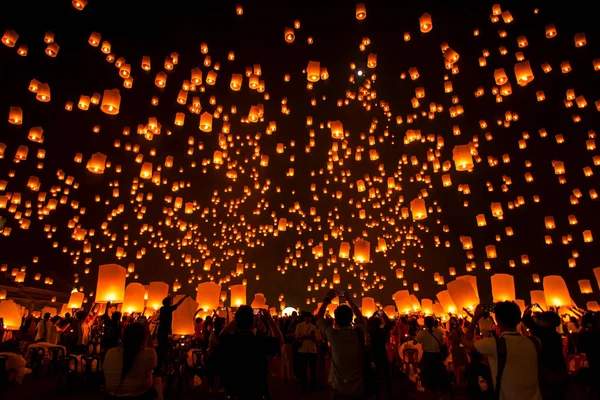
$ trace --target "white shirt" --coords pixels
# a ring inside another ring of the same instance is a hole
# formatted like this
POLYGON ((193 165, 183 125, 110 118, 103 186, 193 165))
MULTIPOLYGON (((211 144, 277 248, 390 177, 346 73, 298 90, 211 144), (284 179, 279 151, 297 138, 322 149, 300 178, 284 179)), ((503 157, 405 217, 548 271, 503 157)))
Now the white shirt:
MULTIPOLYGON (((318 330, 316 326, 305 322, 302 322, 297 325, 295 335, 298 340, 302 336, 309 335, 314 332, 314 339, 318 338, 318 330)), ((298 351, 300 353, 317 353, 316 340, 309 339, 304 339, 301 346, 298 351)))
POLYGON ((36 332, 35 339, 33 340, 38 341, 49 342, 49 339, 51 334, 51 330, 53 325, 51 321, 47 320, 48 321, 41 319, 43 320, 40 320, 36 328, 36 332))
POLYGON ((152 373, 157 364, 157 355, 153 348, 142 348, 135 358, 131 371, 126 375, 125 379, 121 382, 121 375, 123 363, 123 348, 112 348, 107 352, 103 366, 106 382, 106 388, 110 395, 121 397, 128 397, 141 395, 147 391, 152 387, 152 373))
POLYGON ((441 348, 440 344, 444 344, 444 339, 442 330, 438 328, 434 328, 431 334, 428 329, 422 330, 418 333, 415 339, 418 343, 421 343, 423 352, 440 352, 441 348))
MULTIPOLYGON (((536 347, 529 337, 522 336, 515 332, 506 332, 501 335, 505 338, 507 350, 506 364, 501 379, 500 396, 500 400, 541 400, 542 398, 538 382, 538 359, 536 347)), ((494 387, 496 387, 496 379, 498 368, 498 358, 495 338, 492 337, 474 341, 475 349, 482 354, 487 356, 489 361, 494 387)))

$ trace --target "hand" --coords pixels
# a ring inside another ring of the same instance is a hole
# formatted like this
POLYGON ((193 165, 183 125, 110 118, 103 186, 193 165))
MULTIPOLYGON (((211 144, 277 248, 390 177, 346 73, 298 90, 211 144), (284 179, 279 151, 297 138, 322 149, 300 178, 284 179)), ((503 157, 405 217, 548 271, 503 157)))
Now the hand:
POLYGON ((478 304, 474 311, 473 318, 473 322, 480 320, 483 317, 484 311, 485 313, 482 303, 478 304))

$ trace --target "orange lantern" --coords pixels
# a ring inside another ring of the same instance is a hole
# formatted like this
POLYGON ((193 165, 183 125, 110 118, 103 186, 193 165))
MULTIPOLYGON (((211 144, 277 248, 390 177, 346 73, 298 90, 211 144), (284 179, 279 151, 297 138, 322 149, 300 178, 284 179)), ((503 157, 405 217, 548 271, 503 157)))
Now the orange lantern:
POLYGON ((564 280, 561 276, 555 275, 545 276, 543 280, 543 285, 546 302, 547 304, 555 307, 566 306, 571 305, 571 298, 568 289, 564 280))
MULTIPOLYGON (((186 297, 177 309, 173 312, 172 319, 172 333, 175 335, 193 335, 195 332, 194 319, 197 309, 197 303, 189 297, 186 297)), ((179 302, 183 297, 183 295, 178 295, 173 298, 172 302, 179 302)))
POLYGON ((197 288, 196 303, 198 304, 198 308, 204 310, 204 311, 215 310, 219 307, 219 299, 221 291, 221 285, 211 282, 204 282, 199 284, 197 288))
POLYGON ((133 282, 127 285, 125 289, 124 300, 120 311, 130 314, 136 312, 143 312, 145 305, 145 288, 141 283, 133 282))
POLYGON ((125 268, 117 264, 105 264, 99 266, 95 301, 100 303, 105 302, 120 303, 124 300, 125 282, 127 273, 125 268))
POLYGON ((310 82, 316 82, 320 80, 320 63, 316 61, 309 61, 308 65, 306 69, 307 79, 310 82))
POLYGON ((427 212, 426 205, 424 199, 418 198, 416 198, 410 202, 410 209, 412 214, 413 220, 421 220, 427 218, 427 212))
POLYGON ((231 301, 231 305, 235 307, 239 307, 246 304, 246 286, 244 285, 234 285, 229 288, 231 293, 230 296, 231 301))
POLYGON ((370 242, 360 238, 358 238, 353 242, 354 248, 354 253, 353 257, 355 262, 360 263, 366 263, 370 262, 370 242))
POLYGON ((494 302, 509 301, 515 301, 515 293, 514 276, 507 274, 495 274, 491 276, 491 283, 493 299, 494 302))
POLYGON ((101 109, 104 113, 111 115, 115 115, 119 113, 121 98, 120 93, 118 89, 114 89, 108 90, 107 88, 104 93, 102 100, 101 109))
POLYGON ((21 125, 23 120, 23 112, 21 108, 19 107, 10 107, 9 112, 8 122, 15 125, 21 125))
POLYGON ((479 303, 479 299, 470 283, 466 280, 462 279, 457 279, 447 284, 447 290, 454 303, 457 307, 460 312, 465 308, 471 310, 479 303))
POLYGON ((588 294, 593 293, 593 291, 590 280, 586 280, 588 279, 584 280, 578 280, 579 287, 582 294, 588 294))
POLYGON ((376 306, 374 298, 370 297, 366 297, 362 298, 362 307, 361 311, 363 315, 367 318, 371 317, 377 310, 377 306, 376 306))
POLYGON ((89 171, 94 173, 96 174, 100 174, 104 173, 104 171, 106 163, 107 156, 101 153, 94 153, 86 165, 86 167, 89 171))
POLYGON ((459 311, 458 307, 457 306, 452 299, 448 290, 444 290, 444 291, 439 292, 436 296, 439 302, 445 313, 448 313, 453 314, 459 311))
POLYGON ((432 29, 432 22, 431 15, 427 13, 424 13, 419 19, 420 31, 423 33, 427 33, 431 31, 432 29))
POLYGON ((363 20, 365 19, 367 15, 366 11, 366 7, 364 3, 357 3, 356 6, 356 11, 355 15, 357 20, 363 20))
POLYGON ((81 308, 84 298, 84 293, 75 291, 71 293, 69 300, 67 304, 69 309, 77 309, 81 308))
POLYGON ((166 282, 154 281, 149 283, 148 290, 148 295, 146 305, 147 308, 157 310, 163 305, 162 303, 164 299, 168 297, 169 291, 169 286, 166 282))

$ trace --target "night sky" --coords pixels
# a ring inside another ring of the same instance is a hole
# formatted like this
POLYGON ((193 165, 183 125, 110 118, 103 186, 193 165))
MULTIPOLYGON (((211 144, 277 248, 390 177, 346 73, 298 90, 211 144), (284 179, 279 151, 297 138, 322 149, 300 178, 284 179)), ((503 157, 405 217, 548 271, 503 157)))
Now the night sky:
POLYGON ((97 266, 104 263, 136 264, 127 281, 181 283, 180 292, 192 294, 198 282, 223 280, 223 289, 248 279, 248 303, 256 292, 263 292, 271 306, 282 293, 288 305, 305 307, 307 297, 321 300, 326 288, 313 285, 332 282, 335 267, 340 275, 339 287, 390 305, 393 292, 419 285, 418 298, 432 298, 446 287, 433 281, 436 272, 450 283, 450 266, 460 275, 477 275, 481 300, 491 301, 490 276, 495 273, 514 274, 517 298, 529 301, 529 291, 543 288, 532 280, 532 274, 563 276, 577 305, 600 298, 592 269, 600 265, 600 199, 593 199, 589 190, 599 190, 600 153, 590 145, 600 127, 597 106, 600 72, 594 70, 594 59, 600 59, 600 37, 591 4, 515 2, 499 3, 515 20, 509 23, 491 21, 493 2, 366 1, 367 17, 359 22, 353 1, 182 1, 158 2, 91 0, 81 12, 66 0, 47 2, 12 2, 2 6, 0 34, 12 29, 20 35, 15 47, 0 46, 0 109, 3 114, 0 141, 6 145, 0 164, 0 196, 21 192, 21 204, 0 209, 11 235, 0 237, 0 260, 11 268, 27 266, 26 284, 43 287, 44 277, 51 276, 60 288, 82 287, 86 295, 95 290, 97 266), (78 108, 79 98, 117 87, 121 97, 119 115, 106 115, 94 104, 86 112, 78 108), (371 242, 371 262, 362 266, 336 257, 342 240, 351 243, 359 236, 371 242), (114 61, 87 42, 93 31, 110 43, 115 62, 121 56, 131 67, 132 89, 125 88, 114 61), (475 165, 472 171, 457 172, 451 157, 454 146, 471 144, 475 165), (401 208, 423 195, 430 212, 425 220, 402 218, 401 208), (203 71, 203 84, 188 92, 186 105, 176 103, 179 92, 195 66, 203 71), (530 64, 535 80, 521 87, 514 76, 518 51, 530 64), (493 70, 504 68, 513 91, 498 102, 493 70), (141 177, 137 154, 160 170, 161 185, 141 177), (213 114, 211 133, 199 130, 200 115, 190 112, 194 97, 200 97, 201 112, 213 114), (307 62, 318 61, 330 74, 307 88, 307 62), (85 165, 96 152, 105 154, 111 166, 102 174, 92 174, 85 165), (50 85, 51 102, 40 102, 28 89, 32 78, 50 85), (179 56, 163 90, 155 85, 155 78, 175 51, 179 56), (265 93, 250 89, 246 70, 259 64, 265 93), (44 36, 50 30, 61 49, 54 58, 45 54, 44 36), (153 117, 161 124, 161 133, 150 137, 136 132, 153 117), (460 55, 454 70, 445 68, 443 42, 460 55), (327 121, 342 121, 346 143, 333 139, 327 121), (569 88, 587 101, 586 107, 564 105, 569 88), (245 122, 251 106, 264 105, 264 114, 258 123, 245 122), (67 200, 40 220, 39 213, 53 197, 67 200), (23 109, 23 125, 8 123, 9 107, 23 109), (419 31, 419 16, 431 13, 433 28, 428 34, 419 31), (86 230, 85 240, 75 240, 68 222, 78 215, 77 227, 86 230), (192 214, 174 209, 175 197, 195 204, 192 214), (32 127, 43 127, 43 144, 27 140, 32 127), (284 29, 298 20, 294 43, 284 41, 284 29), (566 182, 561 184, 551 162, 564 161, 566 182), (459 236, 470 236, 473 241, 472 260, 462 247, 459 236), (231 74, 243 74, 242 90, 230 90, 231 74), (594 294, 580 294, 579 279, 590 279, 594 294), (420 130, 423 140, 405 144, 407 130, 420 130), (26 161, 12 162, 20 145, 29 147, 26 161), (491 202, 502 203, 503 220, 492 216, 491 202), (227 147, 223 165, 214 165, 214 153, 227 147), (410 103, 418 87, 425 90, 417 108, 410 103), (26 187, 31 175, 40 179, 38 192, 26 187), (584 31, 587 44, 576 48, 574 36, 584 31), (322 242, 325 256, 315 260, 312 249, 322 242), (548 231, 543 223, 546 216, 553 216, 557 227, 548 231), (497 258, 487 259, 485 246, 496 245, 497 258), (287 218, 288 228, 274 236, 280 218, 287 218), (376 252, 378 238, 386 238, 387 252, 376 252), (143 55, 151 58, 150 72, 140 68, 143 55), (547 39, 546 25, 555 24, 557 36, 547 39), (378 55, 376 68, 366 67, 370 53, 378 55), (175 113, 185 113, 185 125, 175 126, 175 113), (449 109, 461 105, 465 113, 452 118, 449 109), (216 85, 206 84, 208 72, 216 70, 216 85), (595 240, 585 244, 582 232, 590 229, 595 240), (477 227, 477 214, 484 214, 488 225, 477 227), (238 262, 247 265, 242 276, 234 274, 238 262), (16 54, 21 43, 29 47, 26 57, 16 54), (452 186, 442 187, 443 174, 450 174, 452 186), (569 61, 572 72, 561 73, 561 63, 569 61), (419 79, 408 77, 410 67, 418 68, 419 79), (357 192, 357 180, 364 180, 367 191, 357 192), (582 193, 576 205, 570 200, 577 188, 582 193), (387 178, 395 176, 396 188, 388 190, 387 178), (23 218, 31 220, 30 229, 19 229, 23 218), (528 45, 519 49, 518 37, 525 35, 528 45), (454 91, 444 94, 445 75, 454 91), (166 156, 173 156, 173 168, 164 167, 166 156), (484 68, 479 65, 485 49, 489 51, 484 68), (369 150, 376 150, 380 159, 370 161, 369 150), (394 271, 405 263, 403 280, 394 271), (553 71, 544 74, 541 64, 549 63, 553 71), (470 195, 459 192, 459 185, 468 185, 470 195), (44 225, 57 228, 49 239, 44 225), (209 272, 203 270, 206 260, 214 260, 209 272), (332 237, 332 224, 341 231, 337 238, 332 237), (334 145, 342 165, 332 159, 334 145), (128 254, 116 259, 117 246, 128 254), (545 101, 537 101, 537 91, 544 91, 545 101), (449 160, 450 170, 435 169, 449 160), (511 208, 520 195, 525 204, 511 208), (84 243, 91 243, 91 252, 83 253, 84 243), (243 15, 236 15, 236 4, 243 6, 243 15), (268 156, 268 166, 260 166, 262 156, 268 156), (565 245, 561 238, 569 234, 573 240, 565 245), (36 158, 39 149, 45 150, 45 159, 36 158), (522 264, 521 255, 529 255, 529 264, 522 264), (68 100, 73 103, 73 111, 64 110, 68 100), (68 184, 59 171, 79 185, 68 184), (208 45, 208 54, 201 53, 201 43, 208 45), (507 122, 507 111, 519 117, 507 122), (139 152, 127 151, 128 146, 139 146, 139 152), (47 193, 45 201, 37 202, 41 192, 47 193), (123 211, 108 219, 121 204, 123 211), (290 114, 281 113, 284 100, 290 114), (224 133, 225 117, 231 128, 224 133), (528 171, 535 180, 526 183, 528 171), (485 94, 474 96, 480 86, 485 94), (588 166, 594 176, 583 174, 588 166), (369 188, 378 192, 370 199, 369 188))

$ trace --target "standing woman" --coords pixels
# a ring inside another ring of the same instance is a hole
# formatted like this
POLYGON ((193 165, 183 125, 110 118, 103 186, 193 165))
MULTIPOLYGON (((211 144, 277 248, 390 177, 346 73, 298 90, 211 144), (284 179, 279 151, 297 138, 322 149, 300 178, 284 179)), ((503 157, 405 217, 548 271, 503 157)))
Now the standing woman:
POLYGON ((457 385, 461 385, 463 381, 463 376, 465 368, 467 364, 467 357, 466 350, 462 345, 462 341, 464 337, 463 331, 455 317, 451 317, 449 321, 449 329, 447 334, 451 347, 452 362, 457 385))
POLYGON ((123 339, 123 346, 112 348, 107 352, 103 366, 106 382, 106 389, 110 396, 117 398, 144 400, 152 400, 159 396, 153 386, 153 380, 152 373, 157 364, 157 355, 152 346, 147 326, 141 323, 132 323, 126 327, 123 339))
POLYGON ((423 352, 419 367, 420 367, 420 377, 423 387, 430 392, 448 394, 452 397, 452 392, 447 372, 441 352, 444 345, 444 339, 442 330, 434 327, 435 323, 433 316, 428 316, 424 318, 425 328, 418 333, 413 344, 420 343, 422 346, 423 352))

